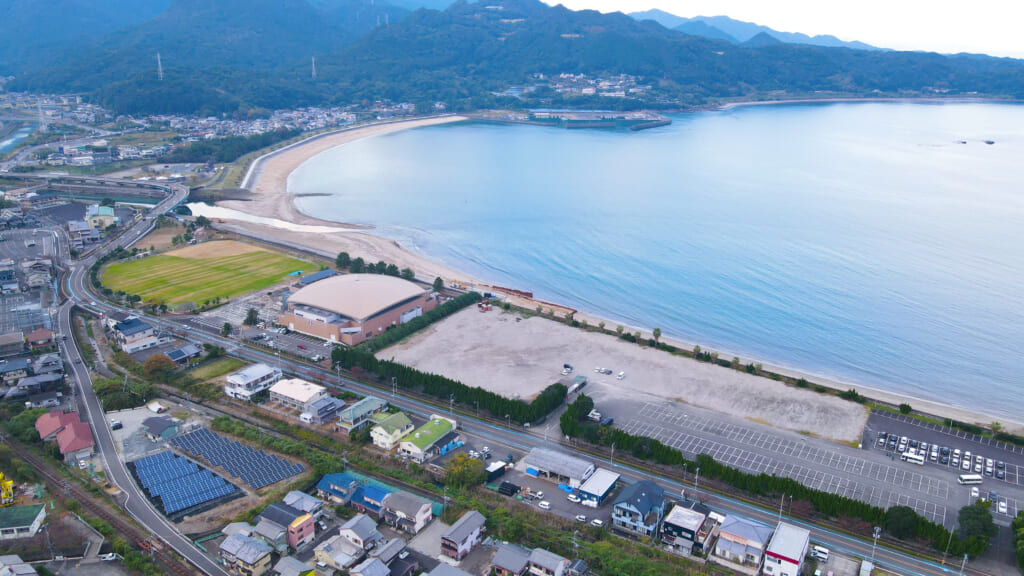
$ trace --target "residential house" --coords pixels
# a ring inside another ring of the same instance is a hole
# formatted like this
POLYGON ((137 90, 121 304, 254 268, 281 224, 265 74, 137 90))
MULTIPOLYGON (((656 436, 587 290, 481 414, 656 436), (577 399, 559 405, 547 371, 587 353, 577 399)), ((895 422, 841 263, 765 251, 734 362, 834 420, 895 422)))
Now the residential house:
POLYGON ((399 412, 394 414, 379 414, 375 415, 374 419, 376 423, 371 429, 371 438, 374 445, 386 451, 394 449, 402 439, 410 433, 414 428, 412 421, 403 413, 399 412))
POLYGON ((40 375, 63 371, 63 362, 59 353, 54 352, 52 353, 43 354, 36 358, 32 365, 32 372, 36 375, 40 375))
POLYGON ((661 532, 661 540, 663 544, 676 548, 680 552, 686 554, 701 554, 704 550, 704 546, 708 541, 715 522, 707 515, 710 511, 705 507, 698 505, 690 507, 683 504, 676 504, 666 516, 662 523, 661 532))
MULTIPOLYGON (((25 403, 26 408, 32 409, 39 408, 52 408, 60 406, 62 394, 58 392, 43 392, 45 393, 28 394, 24 395, 27 399, 25 403)), ((8 392, 4 399, 21 396, 18 394, 13 395, 10 393, 24 392, 17 389, 8 392)))
POLYGON ((268 389, 281 379, 282 373, 280 369, 271 367, 264 364, 254 364, 228 376, 224 392, 230 397, 250 401, 252 396, 268 389))
POLYGON ((349 569, 349 576, 389 576, 391 570, 382 562, 376 558, 370 558, 365 560, 361 563, 349 569))
POLYGON ((177 364, 183 365, 187 363, 191 360, 197 358, 201 355, 201 349, 192 343, 187 343, 166 352, 165 355, 177 364))
POLYGON ((721 527, 718 539, 710 559, 731 569, 754 576, 760 570, 764 556, 765 551, 773 533, 772 528, 745 518, 733 515, 727 515, 721 527))
POLYGON ((11 506, 0 508, 0 540, 16 539, 29 537, 35 535, 43 524, 46 514, 46 508, 44 504, 36 504, 24 506, 11 506))
POLYGON ((308 408, 312 403, 321 398, 328 396, 328 390, 324 387, 298 378, 281 380, 274 384, 269 390, 271 401, 280 403, 287 407, 308 413, 308 408))
POLYGON ((360 561, 365 555, 364 549, 339 535, 335 535, 315 547, 314 556, 318 562, 322 562, 334 570, 347 570, 360 561))
POLYGON ((427 574, 427 576, 474 576, 466 572, 449 564, 442 562, 427 574))
POLYGON ((337 427, 339 431, 347 433, 354 429, 358 429, 371 422, 372 417, 386 408, 388 404, 385 400, 372 396, 367 396, 350 406, 345 408, 338 413, 337 427))
POLYGON ((540 548, 536 548, 529 554, 528 565, 528 573, 538 576, 565 576, 569 564, 569 560, 556 554, 540 548))
POLYGON ((491 567, 497 576, 522 576, 527 572, 530 554, 527 550, 512 544, 504 543, 499 545, 498 550, 491 562, 491 567))
POLYGON ((253 538, 238 534, 231 534, 219 545, 219 554, 226 564, 246 576, 261 576, 269 571, 271 566, 271 547, 265 543, 253 538))
POLYGON ((461 518, 453 524, 441 535, 441 553, 458 561, 465 557, 481 540, 486 531, 486 519, 482 514, 474 510, 470 510, 463 514, 461 518))
POLYGON ((344 406, 344 402, 339 399, 332 396, 326 396, 316 400, 309 404, 305 412, 301 414, 300 419, 305 422, 320 425, 329 422, 344 406))
POLYGON ((311 515, 315 518, 321 515, 324 502, 323 501, 301 491, 291 491, 284 497, 283 502, 287 505, 295 509, 311 515))
POLYGON ((107 206, 101 206, 97 204, 87 206, 85 218, 89 225, 98 230, 104 230, 112 225, 120 223, 120 219, 115 213, 113 207, 107 206))
POLYGON ((0 361, 0 377, 5 385, 12 386, 21 379, 29 376, 31 364, 29 359, 14 359, 12 360, 0 361))
POLYGON ((252 536, 259 539, 272 547, 275 552, 282 554, 286 552, 288 548, 287 529, 272 521, 264 519, 259 519, 253 530, 252 536))
POLYGON ((19 397, 40 392, 59 389, 64 384, 64 377, 62 373, 58 372, 49 373, 26 377, 19 380, 17 386, 8 392, 6 398, 19 397))
POLYGON ((56 438, 60 453, 63 457, 66 464, 80 466, 92 456, 95 444, 88 423, 77 421, 70 423, 57 433, 56 438))
POLYGON ((383 518, 384 501, 391 492, 383 488, 372 485, 358 487, 350 501, 350 505, 357 510, 367 514, 379 520, 383 518))
POLYGON ((6 357, 15 355, 23 352, 25 348, 24 336, 22 332, 9 332, 11 333, 0 334, 0 357, 6 357))
POLYGON ((35 428, 42 441, 51 441, 56 439, 57 433, 68 425, 79 421, 78 413, 70 412, 64 412, 57 410, 43 414, 36 419, 35 428))
POLYGON ((577 559, 570 562, 566 572, 567 576, 587 576, 589 573, 589 566, 583 559, 577 559))
POLYGON ((106 329, 110 330, 114 330, 116 325, 120 323, 136 317, 134 315, 119 311, 114 310, 106 313, 103 317, 103 324, 106 329))
POLYGON ((801 571, 803 563, 808 551, 810 534, 807 529, 781 522, 777 526, 766 550, 762 574, 770 576, 797 576, 801 571))
POLYGON ((316 485, 317 495, 321 498, 340 504, 348 504, 359 487, 359 483, 353 478, 343 473, 325 474, 316 485))
POLYGON ((384 497, 381 515, 385 523, 407 533, 416 534, 432 519, 432 505, 428 500, 406 492, 399 491, 390 493, 384 497))
POLYGON ((382 539, 383 537, 377 529, 376 522, 368 516, 364 514, 358 514, 349 520, 339 528, 339 533, 343 538, 365 550, 369 548, 382 539))
POLYGON ((124 321, 118 323, 113 327, 115 339, 124 351, 129 354, 157 346, 163 342, 153 326, 134 317, 130 317, 124 321))
POLYGON ((51 272, 52 262, 48 259, 36 259, 27 261, 21 263, 22 272, 25 279, 25 283, 30 289, 35 288, 40 288, 48 286, 51 281, 51 272))
POLYGON ((417 429, 400 442, 398 448, 398 454, 409 458, 421 463, 457 441, 457 435, 454 431, 456 427, 456 421, 434 414, 427 423, 417 429))
POLYGON ((314 576, 314 568, 300 561, 293 556, 284 556, 273 567, 272 574, 275 576, 314 576))
POLYGON ((152 442, 163 442, 173 437, 179 432, 179 428, 178 424, 169 418, 157 416, 145 419, 142 424, 146 435, 152 442))
POLYGON ((98 231, 85 221, 72 220, 67 222, 66 226, 70 242, 71 249, 81 251, 88 245, 96 242, 100 240, 100 235, 98 231))
POLYGON ((250 537, 253 535, 254 530, 254 526, 246 522, 233 522, 228 524, 223 528, 221 529, 221 533, 226 536, 229 536, 233 534, 239 534, 250 537))
POLYGON ((611 517, 612 529, 639 537, 655 537, 664 514, 665 508, 664 491, 660 486, 649 480, 637 482, 626 487, 615 500, 611 517))
POLYGON ((294 550, 297 550, 312 542, 315 536, 315 521, 311 515, 280 502, 275 502, 266 507, 259 517, 260 521, 256 528, 257 535, 261 532, 260 524, 271 523, 282 529, 286 532, 287 546, 294 550))
POLYGON ((370 556, 378 558, 391 568, 393 562, 400 556, 407 546, 406 542, 401 538, 394 538, 385 542, 377 544, 369 553, 370 556))
POLYGON ((53 332, 44 328, 38 328, 25 336, 26 343, 31 350, 37 350, 54 346, 55 342, 53 332))

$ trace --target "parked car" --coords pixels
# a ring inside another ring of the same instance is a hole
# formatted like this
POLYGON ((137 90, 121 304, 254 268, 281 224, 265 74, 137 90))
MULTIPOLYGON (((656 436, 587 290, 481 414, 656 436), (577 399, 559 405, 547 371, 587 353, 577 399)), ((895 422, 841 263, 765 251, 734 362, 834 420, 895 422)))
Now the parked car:
POLYGON ((1005 501, 1000 501, 998 504, 998 512, 1001 514, 1007 514, 1007 505, 1005 501))
POLYGON ((596 518, 591 521, 591 525, 598 527, 602 527, 604 523, 601 519, 596 518))
POLYGON ((573 503, 579 504, 582 501, 579 497, 574 494, 570 494, 569 496, 568 494, 567 500, 573 503))
POLYGON ((551 506, 550 502, 546 501, 541 501, 538 505, 540 509, 546 510, 550 510, 551 506))
POLYGON ((619 380, 623 380, 625 377, 625 373, 626 372, 622 371, 617 375, 617 379, 619 380))
POLYGON ((584 523, 587 521, 587 517, 583 514, 579 514, 575 516, 575 521, 584 523))
POLYGON ((980 494, 980 489, 976 486, 975 486, 971 488, 971 499, 975 499, 979 498, 980 494))

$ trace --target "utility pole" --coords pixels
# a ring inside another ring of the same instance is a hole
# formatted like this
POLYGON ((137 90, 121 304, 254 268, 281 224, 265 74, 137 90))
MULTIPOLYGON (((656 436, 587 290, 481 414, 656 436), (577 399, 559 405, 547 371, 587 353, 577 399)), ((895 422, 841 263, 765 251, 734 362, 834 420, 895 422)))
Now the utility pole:
POLYGON ((881 533, 881 527, 875 525, 873 533, 873 537, 874 541, 872 551, 872 564, 875 559, 875 551, 877 544, 878 539, 881 533))
MULTIPOLYGON (((393 394, 392 392, 393 397, 397 397, 397 377, 393 376, 391 380, 392 380, 393 394)), ((339 376, 340 378, 340 374, 339 372, 339 376)))
POLYGON ((450 414, 453 414, 453 412, 454 395, 450 394, 449 403, 450 404, 449 409, 450 414))
POLYGON ((785 500, 786 494, 784 493, 781 498, 779 512, 778 519, 780 523, 782 518, 784 502, 785 500))
POLYGON ((609 462, 611 466, 614 466, 613 458, 614 458, 615 443, 613 442, 611 446, 610 457, 609 462))
POLYGON ((965 553, 963 557, 962 563, 960 571, 960 576, 963 576, 966 563, 968 559, 968 554, 965 553))
POLYGON ((158 80, 163 82, 164 78, 164 74, 162 66, 162 62, 160 53, 158 52, 157 56, 158 72, 158 80))
POLYGON ((316 56, 312 57, 312 79, 316 81, 317 75, 315 57, 316 56))
POLYGON ((505 417, 507 421, 507 426, 510 431, 510 414, 506 414, 505 417))
POLYGON ((695 485, 695 491, 699 491, 699 476, 700 468, 698 467, 696 468, 695 485))

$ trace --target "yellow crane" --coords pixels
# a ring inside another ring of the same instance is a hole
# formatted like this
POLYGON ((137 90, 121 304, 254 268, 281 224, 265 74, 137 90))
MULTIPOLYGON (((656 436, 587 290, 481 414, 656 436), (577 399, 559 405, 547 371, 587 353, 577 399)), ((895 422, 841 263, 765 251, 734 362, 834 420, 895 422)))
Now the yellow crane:
POLYGON ((14 487, 15 483, 11 480, 6 479, 6 478, 2 472, 0 472, 0 505, 6 505, 11 504, 14 500, 14 487))

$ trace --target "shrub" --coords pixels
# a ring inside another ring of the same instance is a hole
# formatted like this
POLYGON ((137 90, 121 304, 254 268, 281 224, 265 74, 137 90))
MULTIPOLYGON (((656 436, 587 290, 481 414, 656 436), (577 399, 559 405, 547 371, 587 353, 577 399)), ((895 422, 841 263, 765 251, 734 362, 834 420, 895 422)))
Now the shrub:
POLYGON ((899 405, 899 409, 900 413, 904 414, 908 414, 912 412, 912 408, 909 404, 905 403, 903 403, 899 405))

